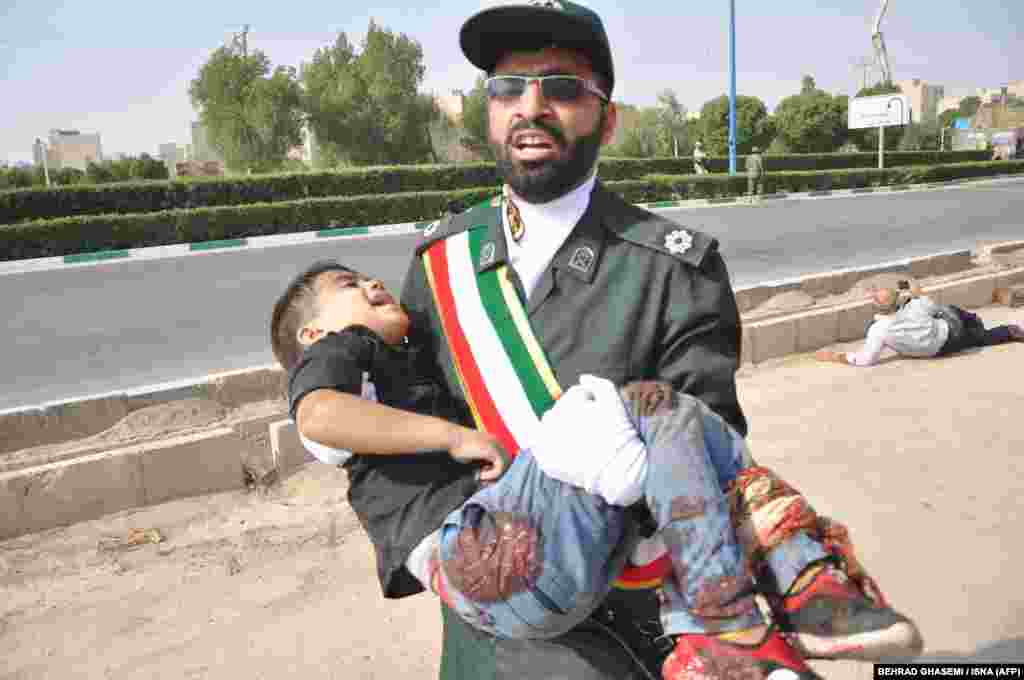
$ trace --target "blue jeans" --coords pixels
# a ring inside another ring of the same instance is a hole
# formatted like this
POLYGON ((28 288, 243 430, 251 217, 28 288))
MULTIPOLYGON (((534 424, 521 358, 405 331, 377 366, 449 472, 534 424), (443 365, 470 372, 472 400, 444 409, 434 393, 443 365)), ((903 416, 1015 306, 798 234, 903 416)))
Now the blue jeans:
MULTIPOLYGON (((465 622, 494 636, 514 638, 549 638, 563 634, 585 620, 607 595, 635 543, 636 535, 627 511, 573 486, 546 476, 528 450, 523 450, 500 481, 480 491, 447 517, 440 534, 439 563, 444 600, 465 622)), ((763 622, 753 596, 753 577, 732 528, 724 489, 743 467, 752 464, 743 439, 699 400, 678 393, 676 403, 652 416, 633 416, 648 452, 648 472, 644 498, 672 560, 672 573, 664 579, 660 594, 662 624, 667 634, 714 632, 743 629, 763 622)), ((801 533, 772 551, 768 560, 781 587, 788 587, 802 568, 826 553, 801 533)))

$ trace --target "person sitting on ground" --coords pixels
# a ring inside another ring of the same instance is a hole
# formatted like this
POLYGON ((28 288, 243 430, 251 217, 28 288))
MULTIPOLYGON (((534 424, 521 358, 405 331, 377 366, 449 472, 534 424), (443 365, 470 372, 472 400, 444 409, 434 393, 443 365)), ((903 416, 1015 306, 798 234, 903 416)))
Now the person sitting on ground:
POLYGON ((885 348, 890 348, 902 356, 915 357, 932 357, 948 355, 968 348, 996 345, 1014 341, 1024 341, 1024 328, 1018 324, 1001 325, 988 330, 977 315, 954 305, 939 305, 925 295, 919 286, 910 287, 903 291, 881 287, 871 287, 865 296, 874 302, 878 313, 868 327, 864 346, 858 352, 842 352, 822 350, 815 355, 818 360, 841 363, 857 366, 871 366, 877 364, 885 348))
MULTIPOLYGON (((677 577, 664 592, 661 615, 667 632, 681 634, 680 624, 710 626, 709 635, 682 635, 702 656, 734 658, 765 669, 785 667, 799 678, 817 678, 774 627, 765 626, 756 610, 749 554, 756 550, 789 587, 786 612, 803 646, 813 650, 855 649, 860 659, 919 653, 921 637, 913 623, 881 602, 869 600, 835 568, 836 555, 804 536, 768 547, 755 535, 742 544, 730 524, 730 513, 744 519, 747 534, 756 534, 758 508, 732 509, 753 496, 758 477, 742 437, 698 400, 657 381, 633 382, 619 392, 611 382, 586 375, 542 416, 533 441, 507 466, 505 454, 492 436, 433 416, 451 415, 450 405, 442 405, 417 359, 417 337, 404 310, 377 281, 332 262, 317 264, 294 279, 275 306, 270 327, 275 355, 289 374, 289 406, 305 446, 320 459, 345 464, 350 476, 350 501, 377 550, 378 571, 386 596, 399 597, 430 588, 467 623, 490 634, 514 638, 554 637, 582 623, 603 599, 625 563, 635 537, 627 507, 645 501, 660 531, 677 577), (405 518, 426 515, 435 520, 430 535, 415 535, 405 518), (384 547, 407 546, 397 569, 384 547), (822 626, 829 610, 843 620, 822 626), (739 488, 727 498, 724 487, 739 488)), ((779 480, 772 480, 771 510, 799 495, 779 480)), ((791 524, 801 513, 786 512, 791 524)))

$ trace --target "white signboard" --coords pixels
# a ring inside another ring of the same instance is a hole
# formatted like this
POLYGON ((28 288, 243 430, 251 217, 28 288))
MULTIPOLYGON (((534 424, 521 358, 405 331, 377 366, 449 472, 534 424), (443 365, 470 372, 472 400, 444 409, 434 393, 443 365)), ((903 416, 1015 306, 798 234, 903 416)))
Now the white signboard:
POLYGON ((848 121, 848 129, 861 129, 910 124, 911 118, 911 109, 908 95, 899 94, 889 94, 877 96, 853 98, 849 100, 848 121))

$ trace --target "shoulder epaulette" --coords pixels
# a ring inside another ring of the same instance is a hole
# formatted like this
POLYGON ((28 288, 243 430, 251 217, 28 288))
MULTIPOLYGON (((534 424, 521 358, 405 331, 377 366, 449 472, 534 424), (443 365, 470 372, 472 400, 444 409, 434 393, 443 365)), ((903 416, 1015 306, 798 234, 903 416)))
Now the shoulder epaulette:
POLYGON ((669 255, 694 267, 700 267, 707 255, 716 251, 718 247, 718 240, 703 232, 684 226, 643 209, 621 201, 614 209, 604 211, 602 216, 608 228, 624 240, 669 255))
POLYGON ((480 211, 492 210, 500 204, 500 195, 486 200, 473 206, 461 213, 453 215, 448 215, 427 225, 421 233, 421 240, 416 244, 415 254, 419 255, 432 244, 468 229, 480 222, 480 211))

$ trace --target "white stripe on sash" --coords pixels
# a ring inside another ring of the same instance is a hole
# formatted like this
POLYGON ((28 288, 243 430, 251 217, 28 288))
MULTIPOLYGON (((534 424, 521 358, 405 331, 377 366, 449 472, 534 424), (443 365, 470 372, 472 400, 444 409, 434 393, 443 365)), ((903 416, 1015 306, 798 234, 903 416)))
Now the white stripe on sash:
POLYGON ((539 421, 506 352, 482 303, 476 277, 475 264, 471 258, 467 231, 446 239, 448 263, 457 314, 478 365, 488 391, 495 403, 499 414, 521 447, 526 447, 539 421))

